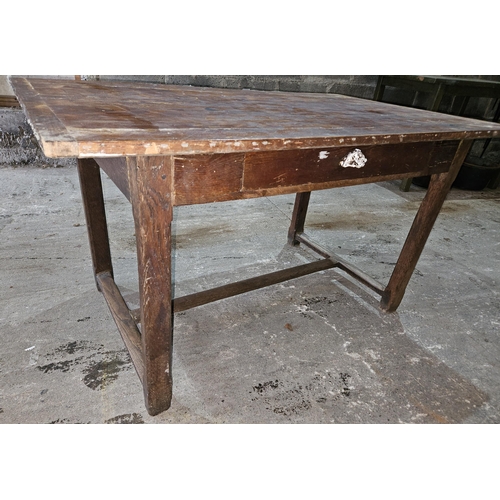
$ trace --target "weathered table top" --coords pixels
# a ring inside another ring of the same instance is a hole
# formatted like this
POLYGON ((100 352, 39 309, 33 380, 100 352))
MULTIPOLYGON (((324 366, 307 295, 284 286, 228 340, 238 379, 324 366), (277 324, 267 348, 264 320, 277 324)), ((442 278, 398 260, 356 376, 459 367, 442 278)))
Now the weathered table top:
POLYGON ((488 138, 500 135, 500 128, 498 124, 435 113, 334 94, 314 94, 188 87, 159 84, 120 82, 86 82, 67 80, 12 77, 11 84, 47 157, 89 157, 225 153, 371 145, 431 141, 488 138))

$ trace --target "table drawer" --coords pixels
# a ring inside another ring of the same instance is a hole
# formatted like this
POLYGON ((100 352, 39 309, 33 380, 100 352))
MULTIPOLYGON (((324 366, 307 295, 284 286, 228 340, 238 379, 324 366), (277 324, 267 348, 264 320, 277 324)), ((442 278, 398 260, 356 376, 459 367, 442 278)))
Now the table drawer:
POLYGON ((174 204, 179 205, 205 203, 313 190, 392 179, 428 175, 448 171, 459 141, 445 141, 351 147, 237 153, 225 154, 176 156, 174 160, 174 204), (352 152, 357 158, 351 159, 352 152))
POLYGON ((432 142, 353 147, 325 149, 315 149, 273 152, 247 153, 244 167, 243 190, 257 190, 311 184, 319 184, 337 181, 356 180, 399 175, 411 177, 415 174, 424 175, 448 171, 459 142, 452 141, 436 143, 432 142))

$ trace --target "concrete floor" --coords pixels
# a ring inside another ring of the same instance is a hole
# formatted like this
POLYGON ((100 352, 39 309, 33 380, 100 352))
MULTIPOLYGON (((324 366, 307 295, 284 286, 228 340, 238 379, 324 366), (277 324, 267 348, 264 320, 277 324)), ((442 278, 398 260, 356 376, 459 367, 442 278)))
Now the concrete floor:
MULTIPOLYGON (((145 411, 141 386, 101 294, 95 288, 76 168, 44 168, 0 167, 0 423, 500 423, 500 191, 469 192, 452 189, 397 313, 380 313, 377 296, 344 275, 331 270, 176 314, 174 336, 174 395, 171 409, 153 418, 145 411)), ((175 292, 176 296, 309 261, 313 256, 304 249, 290 249, 285 242, 294 199, 293 195, 180 208, 175 211, 175 292)), ((424 191, 414 186, 409 193, 399 192, 397 182, 314 192, 306 225, 308 235, 386 283, 424 191)), ((130 205, 112 183, 103 176, 117 282, 133 303, 137 286, 134 232, 130 205)))

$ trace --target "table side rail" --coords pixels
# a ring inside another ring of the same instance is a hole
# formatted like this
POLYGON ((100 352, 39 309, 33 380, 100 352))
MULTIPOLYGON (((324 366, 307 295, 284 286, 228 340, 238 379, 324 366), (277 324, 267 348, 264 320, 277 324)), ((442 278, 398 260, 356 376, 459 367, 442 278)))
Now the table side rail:
POLYGON ((174 205, 189 205, 292 193, 397 179, 435 174, 448 171, 459 141, 440 141, 438 142, 408 143, 372 146, 282 151, 256 152, 226 154, 178 156, 174 157, 174 205), (358 148, 366 162, 363 166, 346 165, 346 157, 358 148))
POLYGON ((109 177, 118 188, 130 202, 130 192, 128 174, 127 170, 126 159, 121 157, 117 157, 115 158, 95 158, 95 160, 99 166, 109 177))

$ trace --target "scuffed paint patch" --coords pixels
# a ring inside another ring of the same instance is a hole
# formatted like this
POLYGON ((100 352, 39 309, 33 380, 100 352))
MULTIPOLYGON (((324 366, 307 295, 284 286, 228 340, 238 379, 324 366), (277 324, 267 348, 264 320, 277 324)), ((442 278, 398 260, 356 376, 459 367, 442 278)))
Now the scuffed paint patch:
POLYGON ((340 165, 345 168, 362 168, 367 163, 367 159, 360 149, 355 149, 349 153, 341 160, 340 165))
POLYGON ((328 157, 329 153, 328 151, 320 151, 319 156, 319 158, 320 160, 325 159, 328 157))

